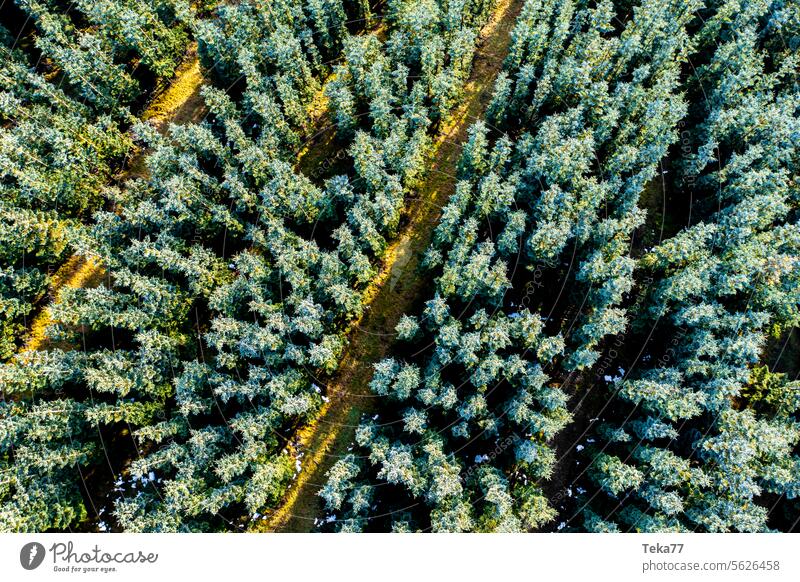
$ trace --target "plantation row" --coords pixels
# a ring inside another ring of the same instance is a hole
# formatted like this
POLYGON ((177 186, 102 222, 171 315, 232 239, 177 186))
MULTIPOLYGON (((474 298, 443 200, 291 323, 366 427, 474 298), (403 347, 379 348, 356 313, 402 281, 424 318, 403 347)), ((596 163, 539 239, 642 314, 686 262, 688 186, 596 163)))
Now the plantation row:
POLYGON ((800 384, 758 366, 770 336, 778 337, 800 323, 800 242, 797 139, 800 135, 800 95, 797 75, 800 10, 790 3, 720 2, 696 34, 694 51, 711 53, 697 73, 702 83, 690 82, 686 92, 697 108, 688 131, 692 152, 675 167, 681 184, 689 186, 698 214, 690 226, 641 256, 642 279, 655 281, 644 289, 644 302, 635 322, 642 329, 653 328, 670 347, 644 360, 633 376, 613 386, 623 402, 612 424, 597 427, 598 443, 584 452, 595 456, 588 475, 600 490, 581 501, 588 529, 650 531, 763 531, 772 525, 791 524, 798 516, 798 501, 777 506, 780 499, 796 500, 800 494, 800 459, 795 452, 800 436, 797 413, 800 403, 800 384))
POLYGON ((7 359, 18 349, 35 306, 47 292, 51 273, 69 256, 70 232, 103 204, 103 188, 111 181, 134 146, 126 131, 132 120, 131 109, 140 107, 159 83, 171 78, 187 47, 192 12, 179 2, 150 0, 71 2, 22 0, 4 5, 0 30, 0 52, 3 63, 0 76, 3 97, 0 118, 3 124, 0 154, 0 206, 3 228, 0 256, 0 359, 7 359))
POLYGON ((284 449, 296 426, 312 419, 325 397, 319 384, 337 368, 347 325, 363 310, 361 292, 374 276, 388 240, 396 235, 406 199, 420 181, 433 133, 457 99, 471 64, 478 32, 494 8, 490 1, 390 1, 376 14, 365 4, 310 0, 304 3, 286 1, 264 4, 244 2, 224 6, 195 25, 200 53, 213 81, 202 93, 209 113, 202 123, 170 127, 164 136, 145 123, 135 123, 133 133, 147 148, 147 176, 99 188, 105 210, 95 212, 86 227, 72 230, 69 250, 98 260, 108 272, 107 283, 95 288, 63 289, 59 302, 51 306, 50 348, 19 353, 0 369, 4 397, 0 435, 1 530, 16 531, 97 527, 141 531, 237 529, 278 503, 295 475, 295 460, 284 449), (315 128, 307 126, 308 110, 335 60, 340 62, 327 88, 338 139, 347 153, 347 166, 306 176, 293 168, 298 148, 315 128), (371 27, 383 19, 387 41, 368 31, 351 36, 348 21, 371 27))
POLYGON ((510 52, 485 120, 474 124, 461 159, 456 191, 445 208, 426 262, 435 288, 422 309, 399 322, 393 356, 376 364, 370 389, 379 399, 379 414, 360 423, 353 452, 335 464, 321 493, 336 531, 517 531, 566 528, 582 531, 754 531, 793 527, 800 488, 799 384, 760 367, 770 337, 781 338, 798 324, 798 202, 799 79, 800 10, 790 2, 644 0, 640 2, 528 0, 517 23, 510 52), (654 185, 663 185, 673 198, 674 231, 665 241, 651 235, 660 228, 646 213, 654 185), (572 418, 570 401, 593 406, 590 418, 572 418), (560 436, 571 423, 578 423, 569 440, 560 436), (692 212, 681 225, 683 204, 692 212))

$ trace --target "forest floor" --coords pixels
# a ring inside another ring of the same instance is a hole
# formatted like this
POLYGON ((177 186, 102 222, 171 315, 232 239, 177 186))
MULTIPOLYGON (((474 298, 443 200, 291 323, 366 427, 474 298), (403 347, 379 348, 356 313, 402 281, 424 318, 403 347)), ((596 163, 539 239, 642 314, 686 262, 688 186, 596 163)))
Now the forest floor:
MULTIPOLYGON (((205 80, 199 59, 196 42, 191 42, 187 50, 186 57, 165 89, 157 94, 142 114, 140 119, 151 123, 160 134, 165 134, 170 124, 183 124, 200 122, 208 112, 201 94, 201 90, 205 80)), ((131 156, 119 181, 123 181, 133 178, 148 176, 145 164, 147 150, 139 149, 131 156)))
POLYGON ((465 87, 462 102, 451 114, 438 132, 430 157, 431 164, 424 184, 418 189, 419 197, 409 200, 404 229, 387 250, 380 273, 365 291, 363 316, 350 327, 348 345, 337 373, 327 387, 328 400, 314 422, 298 431, 289 451, 301 460, 301 470, 281 506, 264 520, 253 525, 259 531, 307 532, 312 530, 315 520, 323 517, 323 505, 318 493, 325 481, 325 475, 335 462, 346 455, 361 416, 373 413, 375 401, 368 387, 374 365, 388 354, 395 337, 394 329, 402 315, 409 312, 422 299, 427 298, 430 282, 418 266, 428 248, 442 208, 454 191, 456 168, 470 125, 481 118, 490 100, 495 81, 509 48, 511 32, 522 6, 522 0, 500 0, 492 18, 481 31, 471 74, 465 87))
POLYGON ((160 132, 164 132, 169 123, 182 124, 199 122, 206 113, 205 103, 200 93, 204 78, 199 59, 196 42, 192 42, 187 50, 186 56, 182 64, 177 69, 172 81, 165 90, 156 96, 141 117, 143 121, 150 121, 160 132))
MULTIPOLYGON (((309 127, 313 128, 308 138, 297 153, 295 167, 296 171, 312 178, 325 171, 326 167, 342 157, 343 151, 340 144, 336 138, 336 125, 330 118, 329 101, 326 90, 329 83, 335 79, 335 73, 331 73, 324 81, 321 88, 313 98, 307 110, 309 121, 309 127)), ((381 42, 385 41, 387 31, 385 22, 381 20, 375 23, 374 27, 367 28, 360 34, 365 35, 372 35, 378 38, 381 42)))

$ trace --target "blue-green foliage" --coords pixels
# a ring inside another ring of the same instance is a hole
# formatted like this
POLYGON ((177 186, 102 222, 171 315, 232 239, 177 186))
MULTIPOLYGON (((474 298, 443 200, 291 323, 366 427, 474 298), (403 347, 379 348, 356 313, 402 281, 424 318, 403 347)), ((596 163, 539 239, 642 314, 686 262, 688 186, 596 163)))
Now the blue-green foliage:
MULTIPOLYGON (((616 428, 632 438, 602 447, 642 474, 642 481, 629 495, 617 515, 621 528, 635 530, 763 531, 768 528, 768 508, 757 501, 764 492, 796 498, 798 457, 790 454, 800 438, 795 416, 798 406, 796 385, 778 381, 773 388, 775 399, 785 401, 778 410, 760 410, 759 398, 744 397, 752 380, 752 366, 760 361, 769 336, 798 325, 800 302, 797 262, 800 240, 797 220, 800 119, 797 78, 798 53, 790 48, 798 32, 797 22, 781 31, 776 22, 785 21, 787 8, 782 2, 717 2, 716 12, 697 33, 695 50, 711 50, 711 59, 698 70, 699 81, 690 94, 698 98, 699 121, 690 131, 692 150, 680 167, 682 187, 691 188, 701 213, 699 221, 646 253, 639 263, 653 280, 642 318, 673 338, 657 366, 644 368, 619 384, 619 396, 638 405, 637 410, 616 428), (776 43, 776 34, 784 35, 789 44, 776 43)), ((601 484, 608 478, 606 469, 595 467, 594 478, 601 484)))
MULTIPOLYGON (((491 122, 514 133, 495 137, 483 121, 472 126, 463 151, 455 192, 444 210, 426 260, 435 277, 435 293, 418 317, 425 334, 414 341, 421 349, 410 363, 389 359, 377 364, 371 390, 386 399, 390 419, 385 429, 370 421, 362 425, 357 440, 369 461, 359 463, 361 478, 403 486, 407 498, 375 500, 371 507, 349 506, 343 488, 351 487, 355 498, 363 485, 352 477, 321 493, 332 511, 346 510, 345 529, 367 526, 371 513, 390 515, 395 505, 420 507, 392 527, 453 531, 515 531, 541 527, 556 516, 539 484, 551 476, 556 458, 548 444, 571 419, 556 371, 562 362, 569 369, 589 367, 598 356, 596 348, 602 338, 625 330, 626 314, 617 306, 632 286, 633 259, 627 256, 631 233, 644 220, 637 208, 638 197, 676 137, 676 125, 687 109, 678 91, 678 73, 689 43, 685 28, 695 5, 645 1, 615 35, 613 3, 527 1, 514 31, 510 51, 490 106, 491 122), (568 249, 577 259, 576 285, 587 285, 586 310, 575 333, 549 332, 545 315, 520 304, 512 285, 543 264, 559 264, 568 249)), ((619 483, 634 479, 622 474, 619 483)))

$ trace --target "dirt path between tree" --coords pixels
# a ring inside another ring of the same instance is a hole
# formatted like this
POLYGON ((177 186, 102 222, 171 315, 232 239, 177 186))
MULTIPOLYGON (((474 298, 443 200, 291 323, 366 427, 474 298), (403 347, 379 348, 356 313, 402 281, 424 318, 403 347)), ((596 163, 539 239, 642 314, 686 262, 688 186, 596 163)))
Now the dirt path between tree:
POLYGON ((511 31, 522 6, 522 0, 500 0, 493 17, 481 31, 471 74, 465 88, 461 105, 454 110, 440 129, 430 156, 431 164, 428 175, 416 198, 410 201, 404 229, 387 251, 381 271, 365 292, 364 303, 366 307, 364 315, 351 326, 348 346, 335 378, 328 386, 328 400, 314 423, 299 430, 289 453, 300 456, 301 470, 281 506, 266 519, 253 527, 260 531, 307 532, 312 530, 315 520, 323 516, 322 501, 317 494, 325 481, 325 474, 337 460, 344 456, 353 440, 355 429, 362 415, 374 413, 374 398, 368 387, 374 364, 387 355, 394 340, 394 329, 400 318, 429 294, 430 282, 420 271, 419 264, 429 245, 442 208, 454 190, 456 167, 469 126, 482 117, 491 97, 493 86, 509 48, 511 31))
POLYGON ((52 278, 48 295, 50 299, 50 304, 42 308, 32 320, 26 341, 20 350, 20 353, 39 350, 49 345, 46 335, 46 329, 53 321, 50 314, 50 305, 60 301, 64 288, 80 288, 86 286, 91 286, 99 284, 103 275, 103 270, 93 260, 77 255, 73 255, 61 266, 52 278))
MULTIPOLYGON (((196 41, 192 41, 187 49, 186 57, 177 70, 170 84, 153 99, 141 116, 141 120, 150 122, 160 134, 165 134, 170 124, 180 125, 199 122, 208 114, 201 92, 205 79, 198 55, 196 41)), ((145 164, 147 150, 141 149, 133 154, 128 161, 126 169, 118 181, 123 182, 128 179, 148 176, 145 164)))

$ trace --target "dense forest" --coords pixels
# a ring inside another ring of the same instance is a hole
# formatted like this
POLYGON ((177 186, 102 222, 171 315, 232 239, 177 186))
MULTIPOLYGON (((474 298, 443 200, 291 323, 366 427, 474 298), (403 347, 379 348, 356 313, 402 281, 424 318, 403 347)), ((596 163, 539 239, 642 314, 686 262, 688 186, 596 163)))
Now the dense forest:
POLYGON ((800 81, 800 2, 786 0, 16 0, 0 7, 0 389, 0 531, 369 531, 790 532, 800 528, 800 81), (193 70, 201 71, 193 91, 181 89, 193 70), (369 371, 365 376, 347 371, 351 361, 369 371))

